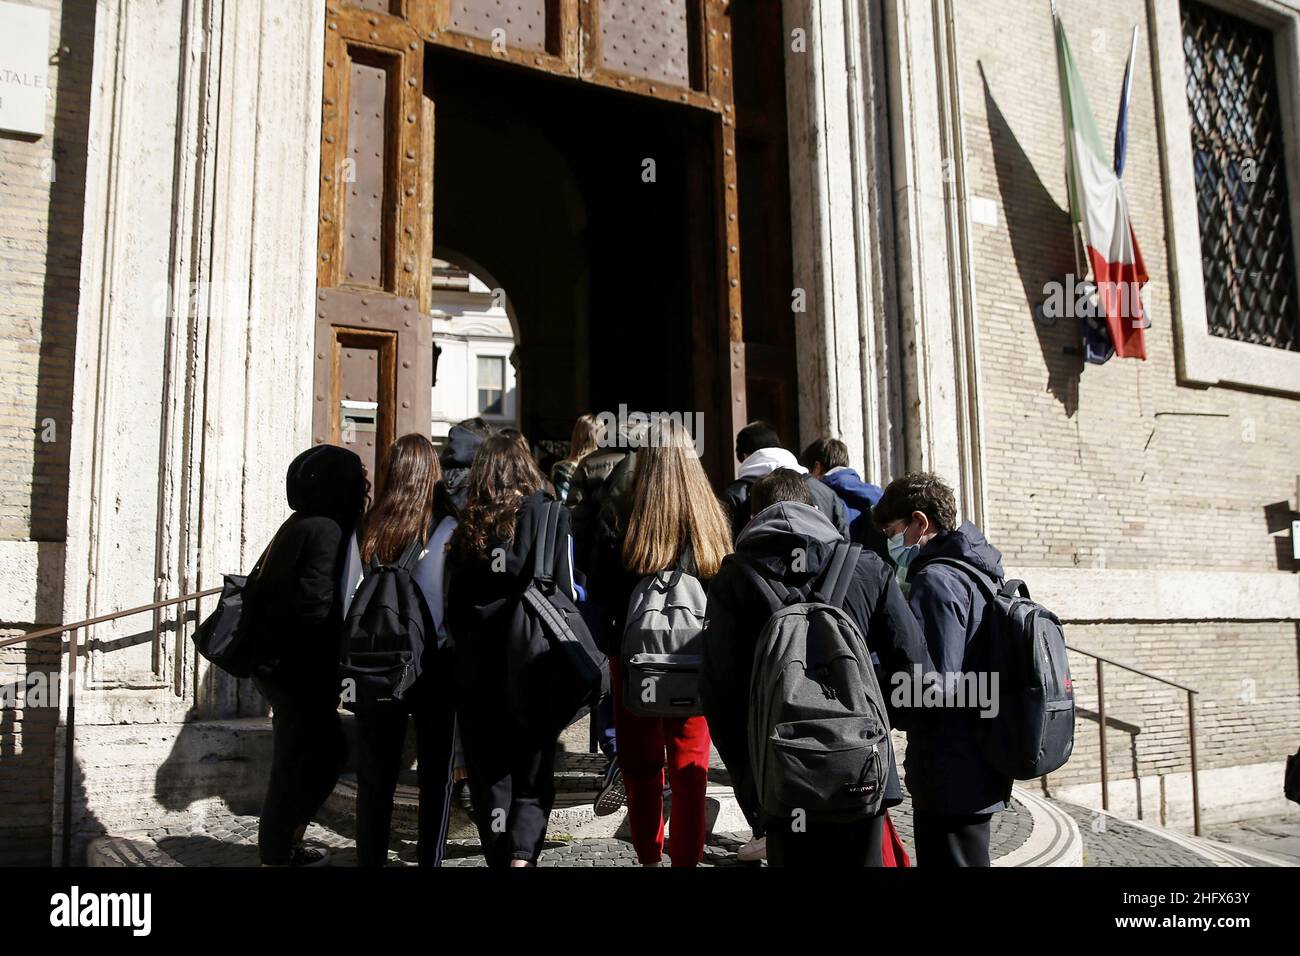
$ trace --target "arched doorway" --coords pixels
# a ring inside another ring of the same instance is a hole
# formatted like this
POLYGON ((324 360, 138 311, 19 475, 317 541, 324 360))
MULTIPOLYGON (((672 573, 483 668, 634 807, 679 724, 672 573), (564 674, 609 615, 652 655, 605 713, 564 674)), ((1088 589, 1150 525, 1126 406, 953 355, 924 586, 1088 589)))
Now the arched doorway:
POLYGON ((732 473, 731 436, 753 408, 794 438, 795 390, 783 80, 771 65, 783 61, 784 35, 779 1, 671 0, 650 4, 613 0, 452 0, 333 0, 327 8, 323 123, 316 438, 331 441, 338 428, 339 343, 372 332, 367 341, 392 353, 377 366, 392 374, 375 403, 378 436, 426 427, 432 366, 433 249, 455 250, 479 263, 509 294, 518 339, 515 362, 521 384, 518 424, 536 442, 565 439, 577 413, 619 409, 692 412, 706 421, 705 466, 719 481, 732 473))

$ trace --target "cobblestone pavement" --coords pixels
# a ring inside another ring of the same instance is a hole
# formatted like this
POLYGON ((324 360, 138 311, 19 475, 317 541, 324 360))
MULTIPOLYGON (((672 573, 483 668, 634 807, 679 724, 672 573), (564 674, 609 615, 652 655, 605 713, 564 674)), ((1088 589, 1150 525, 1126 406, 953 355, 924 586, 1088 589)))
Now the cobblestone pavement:
POLYGON ((1167 867, 1202 867, 1207 865, 1207 860, 1195 853, 1169 841, 1158 835, 1076 805, 1061 803, 1060 807, 1076 821, 1083 841, 1083 863, 1085 867, 1131 867, 1144 866, 1167 867))
MULTIPOLYGON (((257 866, 257 820, 256 816, 210 815, 187 828, 164 828, 150 832, 149 839, 182 866, 257 866)), ((586 726, 575 726, 563 737, 555 768, 556 808, 590 804, 602 779, 605 762, 601 755, 586 753, 586 726)), ((625 824, 614 837, 574 837, 554 827, 538 861, 540 866, 638 866, 625 824)), ((342 802, 340 812, 326 809, 307 832, 307 843, 330 850, 331 865, 354 866, 356 862, 352 813, 355 805, 342 802)), ((1031 814, 1015 802, 1009 810, 995 817, 991 843, 995 857, 1004 856, 1028 840, 1032 830, 1031 814)), ((413 865, 415 861, 413 834, 402 829, 414 823, 414 807, 410 799, 401 801, 395 816, 390 862, 395 865, 413 865)), ((747 866, 736 859, 736 851, 749 839, 749 832, 722 832, 712 834, 706 847, 702 866, 747 866)), ((471 825, 467 824, 453 833, 444 862, 446 866, 481 866, 485 863, 471 825)), ((889 810, 908 851, 912 855, 913 834, 910 801, 889 810)), ((710 755, 709 785, 730 786, 730 778, 715 748, 710 755)))
MULTIPOLYGON (((181 866, 257 866, 257 816, 212 816, 188 828, 163 828, 151 832, 148 837, 181 866)), ((550 834, 539 861, 540 866, 638 866, 635 853, 624 829, 615 837, 575 839, 559 833, 550 834)), ((310 826, 305 842, 330 850, 331 865, 355 866, 356 860, 350 820, 328 819, 310 826)), ((1031 829, 1030 814, 1015 803, 1010 810, 996 817, 992 840, 995 856, 1005 855, 1028 839, 1031 829)), ((750 836, 747 832, 712 833, 705 849, 703 866, 746 866, 736 858, 736 852, 750 836)), ((481 866, 485 864, 477 839, 450 840, 444 866, 481 866)), ((910 806, 906 801, 889 812, 908 849, 912 853, 912 820, 910 806)), ((414 842, 395 834, 389 862, 396 865, 415 865, 414 842)))
POLYGON ((1284 858, 1300 865, 1300 811, 1285 816, 1249 821, 1231 826, 1216 828, 1209 832, 1209 837, 1226 844, 1226 849, 1230 850, 1236 847, 1265 852, 1273 856, 1284 858))

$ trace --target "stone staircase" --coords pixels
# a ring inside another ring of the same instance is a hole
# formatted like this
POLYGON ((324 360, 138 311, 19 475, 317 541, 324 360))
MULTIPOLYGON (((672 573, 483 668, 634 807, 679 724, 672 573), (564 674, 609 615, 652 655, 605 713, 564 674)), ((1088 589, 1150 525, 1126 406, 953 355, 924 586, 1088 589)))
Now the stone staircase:
MULTIPOLYGON (((991 844, 995 867, 1156 866, 1292 866, 1294 861, 1253 849, 1200 838, 1046 797, 1033 784, 1015 788, 1010 808, 995 818, 991 844)), ((604 757, 588 753, 586 723, 576 725, 563 737, 554 768, 557 796, 541 861, 542 866, 636 866, 627 830, 626 810, 597 818, 591 805, 603 779, 604 757)), ((205 808, 193 818, 137 831, 98 837, 89 846, 87 863, 94 866, 257 866, 257 816, 205 808)), ((703 863, 707 866, 757 865, 739 863, 735 852, 751 835, 716 750, 711 759, 708 789, 710 836, 703 863)), ((308 841, 330 849, 333 865, 354 865, 355 774, 345 773, 308 833, 308 841)), ((413 865, 418 799, 413 771, 406 771, 395 796, 390 862, 394 865, 413 865)), ((476 828, 467 811, 453 804, 446 866, 483 865, 476 828)), ((891 809, 891 817, 910 852, 913 845, 910 803, 891 809)))

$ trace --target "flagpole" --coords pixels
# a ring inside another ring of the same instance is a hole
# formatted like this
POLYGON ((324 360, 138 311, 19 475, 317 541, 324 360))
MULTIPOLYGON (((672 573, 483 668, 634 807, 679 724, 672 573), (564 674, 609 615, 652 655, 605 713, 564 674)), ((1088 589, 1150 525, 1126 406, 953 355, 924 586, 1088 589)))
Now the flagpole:
MULTIPOLYGON (((1075 261, 1075 281, 1079 282, 1086 278, 1080 253, 1080 224, 1074 221, 1074 209, 1068 208, 1071 222, 1072 248, 1075 261)), ((1067 206, 1070 207, 1070 165, 1072 161, 1073 145, 1070 140, 1069 118, 1066 113, 1064 96, 1062 99, 1062 113, 1063 129, 1066 152, 1067 206)), ((1056 0, 1050 0, 1050 6, 1053 23, 1054 48, 1058 49, 1058 85, 1060 84, 1059 41, 1056 36, 1059 16, 1056 0)))

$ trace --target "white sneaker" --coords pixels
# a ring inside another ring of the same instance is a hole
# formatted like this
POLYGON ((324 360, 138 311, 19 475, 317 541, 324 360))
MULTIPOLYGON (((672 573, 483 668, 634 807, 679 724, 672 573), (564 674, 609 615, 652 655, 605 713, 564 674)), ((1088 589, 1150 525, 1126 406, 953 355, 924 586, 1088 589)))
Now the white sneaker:
POLYGON ((767 859, 766 838, 762 837, 750 841, 742 846, 737 852, 737 859, 742 862, 754 862, 767 859))

